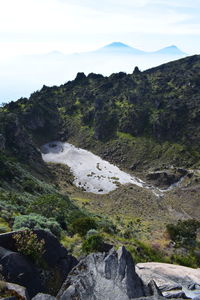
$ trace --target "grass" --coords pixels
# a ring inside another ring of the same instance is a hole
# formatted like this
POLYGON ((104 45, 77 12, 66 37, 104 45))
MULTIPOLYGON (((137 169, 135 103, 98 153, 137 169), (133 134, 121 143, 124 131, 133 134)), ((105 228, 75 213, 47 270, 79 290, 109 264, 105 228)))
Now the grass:
POLYGON ((10 226, 9 226, 8 222, 7 222, 2 218, 0 216, 0 234, 3 233, 10 232, 11 230, 10 226))
POLYGON ((66 235, 63 235, 61 239, 61 244, 76 257, 80 256, 81 252, 81 248, 83 239, 77 234, 76 234, 71 237, 66 235))

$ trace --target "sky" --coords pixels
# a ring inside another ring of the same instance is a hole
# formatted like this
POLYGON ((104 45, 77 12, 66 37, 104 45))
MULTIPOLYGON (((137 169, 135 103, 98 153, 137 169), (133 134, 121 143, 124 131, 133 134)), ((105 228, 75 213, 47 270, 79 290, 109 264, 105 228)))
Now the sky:
POLYGON ((56 50, 65 53, 83 52, 93 50, 115 41, 119 41, 140 49, 147 51, 152 51, 170 45, 175 44, 185 52, 191 54, 198 54, 200 50, 200 0, 0 0, 0 60, 19 55, 51 52, 56 50))

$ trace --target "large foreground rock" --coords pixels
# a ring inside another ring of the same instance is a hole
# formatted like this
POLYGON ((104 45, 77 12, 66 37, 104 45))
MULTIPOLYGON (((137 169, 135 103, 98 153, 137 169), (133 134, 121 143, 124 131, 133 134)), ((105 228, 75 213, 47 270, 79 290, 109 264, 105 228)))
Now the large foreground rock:
POLYGON ((145 291, 142 282, 136 273, 134 264, 130 253, 123 247, 116 251, 113 249, 107 254, 93 254, 89 255, 78 264, 72 271, 63 285, 57 297, 61 300, 70 300, 74 299, 89 300, 127 300, 140 297, 145 296, 145 291))
POLYGON ((40 291, 43 287, 42 288, 42 283, 40 279, 40 273, 39 271, 33 263, 24 256, 16 252, 10 251, 2 247, 0 247, 0 257, 1 273, 6 281, 18 284, 18 285, 26 287, 30 296, 34 295, 34 293, 40 291))
MULTIPOLYGON (((57 293, 68 274, 71 270, 78 262, 74 257, 68 254, 68 252, 51 233, 41 230, 34 230, 34 232, 37 236, 39 240, 44 240, 45 243, 44 248, 44 253, 42 259, 42 264, 37 264, 29 258, 22 255, 17 247, 13 236, 17 232, 12 232, 0 235, 0 257, 1 273, 6 281, 12 282, 18 284, 27 288, 30 298, 40 292, 55 294, 57 293)), ((23 230, 20 234, 24 234, 23 230)))
POLYGON ((154 280, 159 289, 162 291, 163 296, 170 298, 193 298, 196 296, 200 295, 200 269, 194 269, 182 266, 174 265, 173 264, 155 263, 140 263, 136 265, 136 271, 138 275, 142 280, 144 284, 148 284, 152 280, 154 280))

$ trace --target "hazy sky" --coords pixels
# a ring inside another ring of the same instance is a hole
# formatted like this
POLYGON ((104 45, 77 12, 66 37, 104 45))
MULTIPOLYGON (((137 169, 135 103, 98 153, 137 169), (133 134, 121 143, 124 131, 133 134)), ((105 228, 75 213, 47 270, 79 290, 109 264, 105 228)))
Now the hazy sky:
POLYGON ((164 47, 168 45, 175 44, 184 51, 191 54, 200 52, 200 0, 0 0, 0 54, 1 58, 6 56, 22 54, 51 52, 50 51, 57 50, 67 53, 87 51, 92 50, 114 41, 120 41, 128 44, 134 47, 149 51, 164 47))

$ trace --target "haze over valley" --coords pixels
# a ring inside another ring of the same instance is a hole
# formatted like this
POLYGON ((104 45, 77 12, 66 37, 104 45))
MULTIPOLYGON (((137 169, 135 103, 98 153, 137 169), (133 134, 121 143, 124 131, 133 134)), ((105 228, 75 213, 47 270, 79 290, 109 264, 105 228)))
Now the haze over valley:
POLYGON ((22 97, 27 97, 35 91, 41 89, 43 85, 51 86, 55 85, 59 85, 75 78, 78 72, 83 72, 87 75, 90 73, 102 74, 107 77, 113 73, 121 72, 132 73, 135 67, 138 66, 142 71, 152 67, 187 56, 188 55, 175 46, 166 47, 153 52, 147 52, 140 50, 119 42, 114 42, 94 51, 71 54, 67 54, 57 51, 53 51, 47 54, 25 55, 10 59, 0 63, 0 103, 16 100, 22 97))

